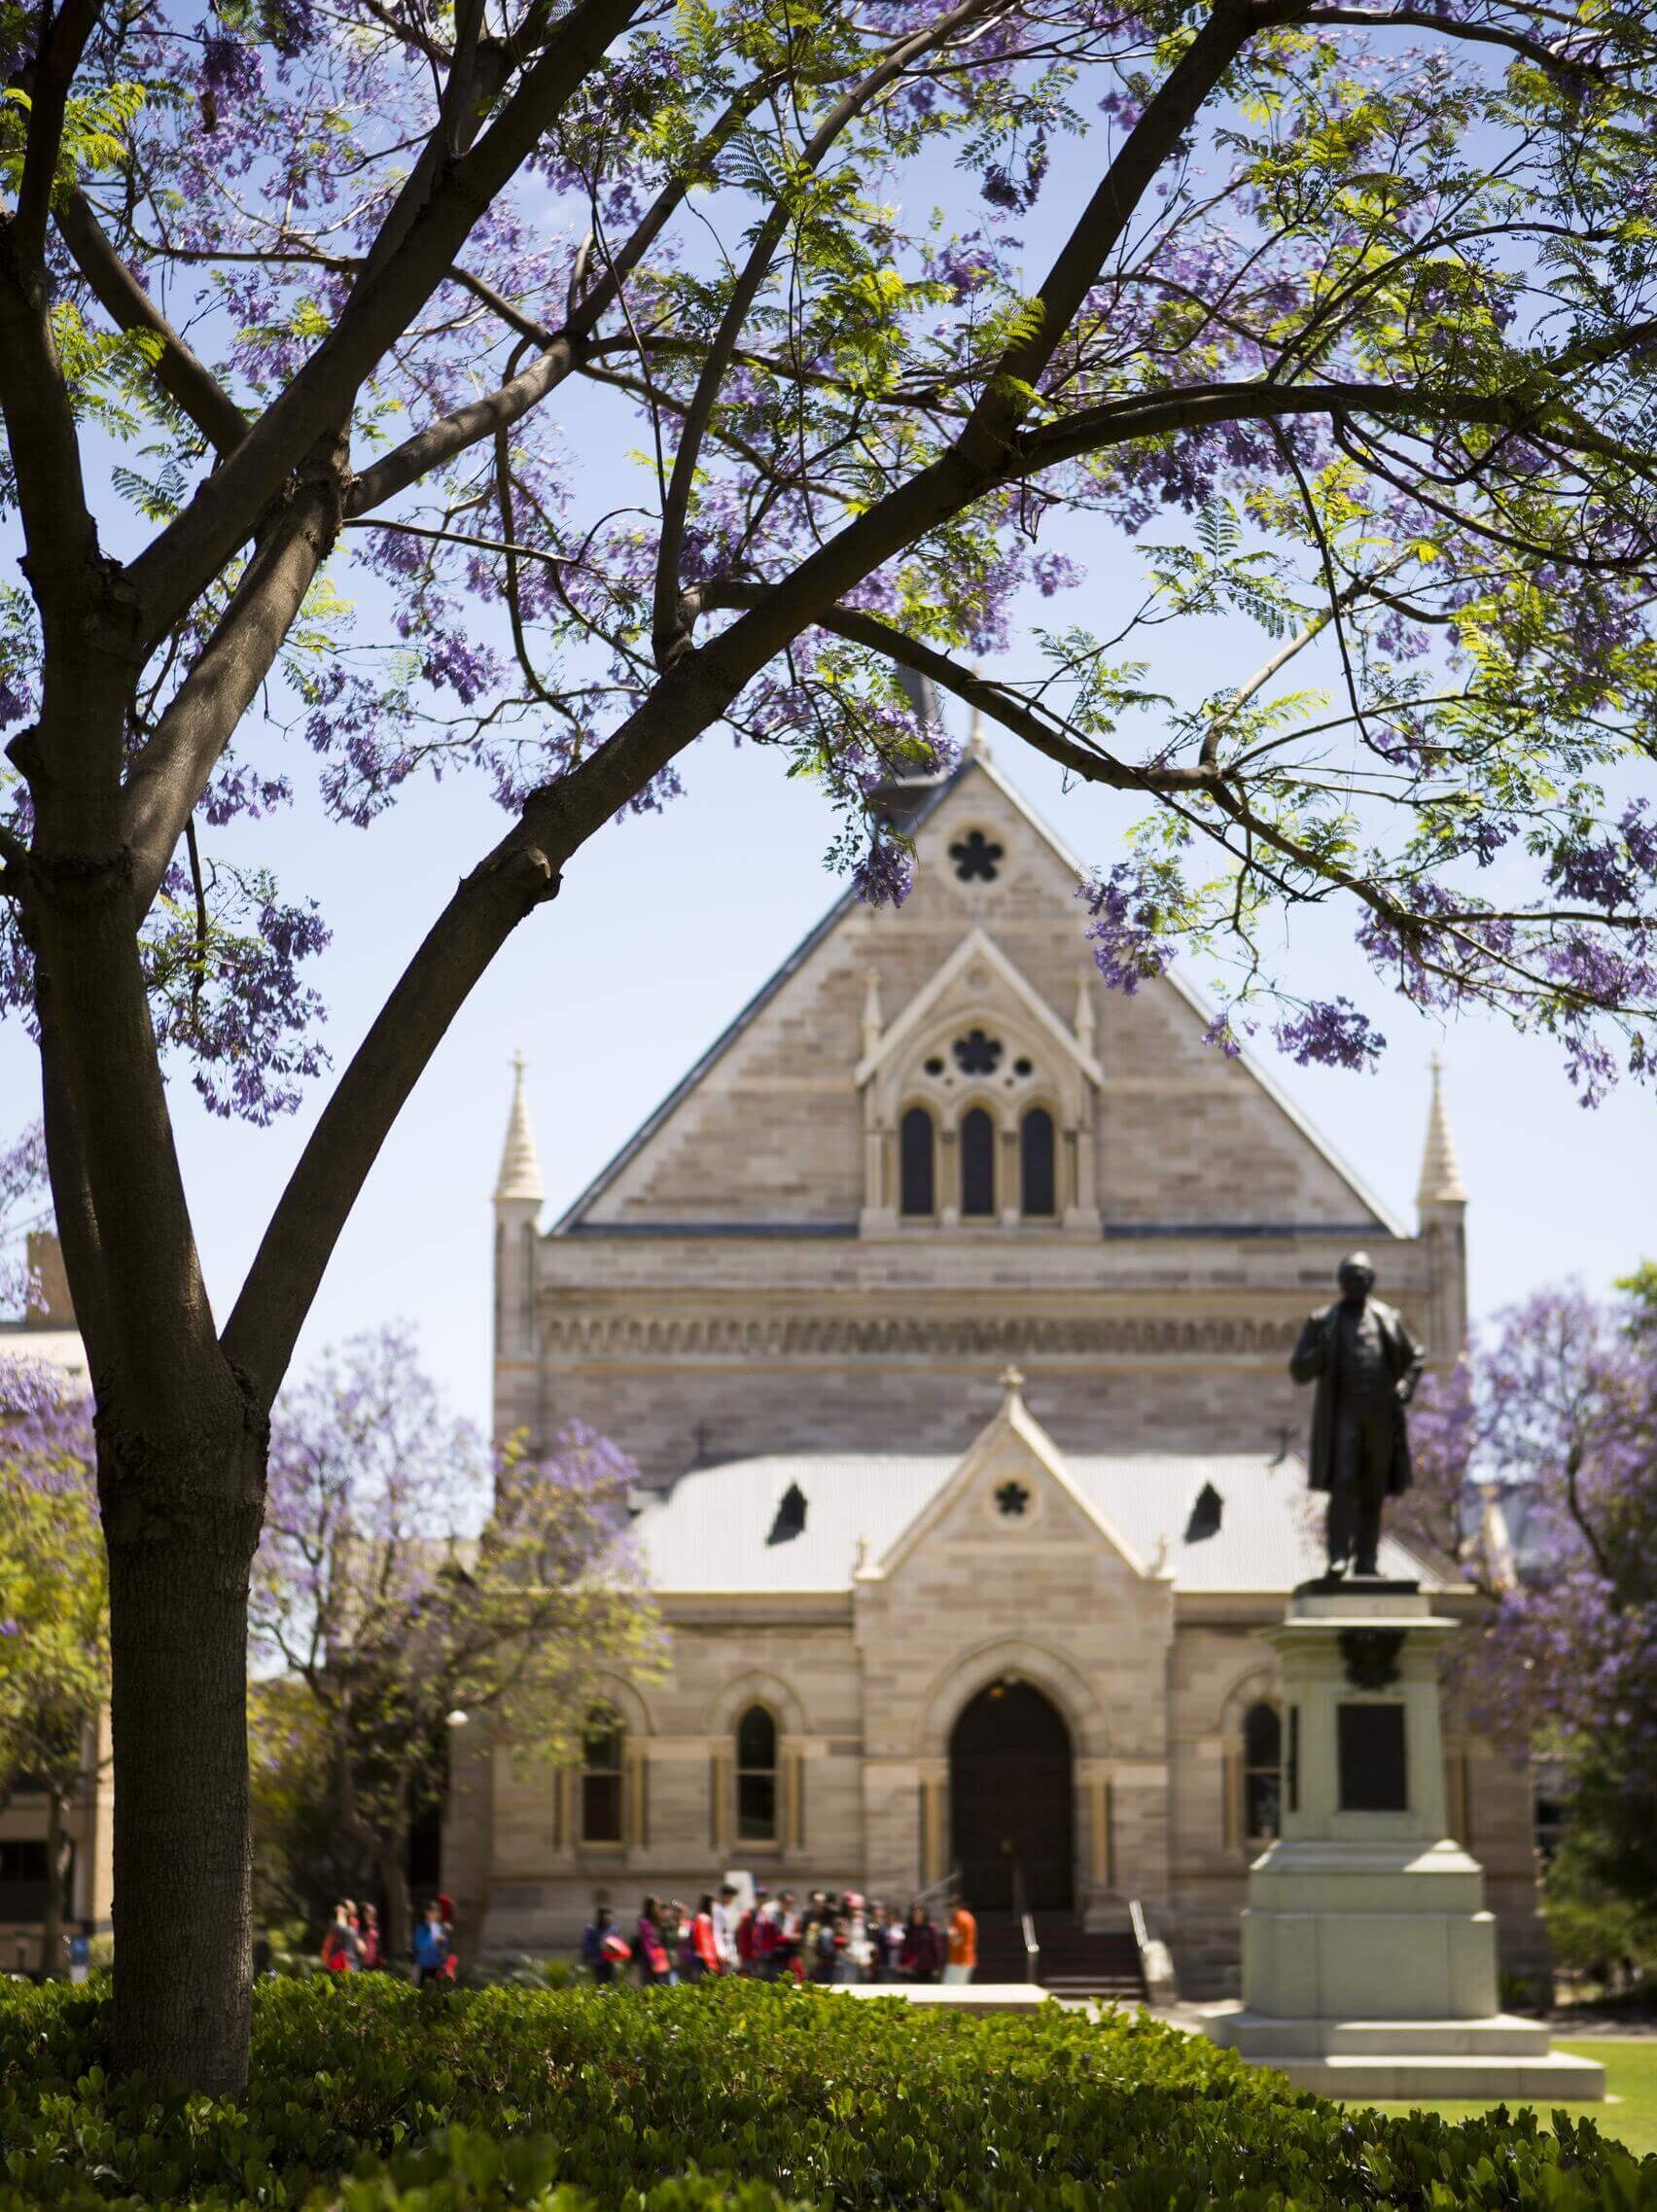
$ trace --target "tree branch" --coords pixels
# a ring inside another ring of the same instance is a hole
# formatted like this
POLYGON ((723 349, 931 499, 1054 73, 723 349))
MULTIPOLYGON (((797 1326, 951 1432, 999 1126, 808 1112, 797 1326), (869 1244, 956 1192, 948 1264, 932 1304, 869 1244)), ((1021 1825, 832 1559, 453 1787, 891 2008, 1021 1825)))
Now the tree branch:
MULTIPOLYGON (((335 326, 238 447, 198 490, 190 504, 131 565, 126 576, 143 608, 150 640, 157 641, 249 536, 287 477, 319 439, 347 418, 354 395, 385 351, 444 280, 475 224, 529 156, 564 105, 636 12, 642 0, 577 0, 488 130, 465 156, 442 163, 426 198, 407 222, 398 244, 381 259, 373 251, 335 326)), ((389 228, 400 224, 403 199, 385 220, 389 228)))
POLYGON ((77 188, 57 212, 57 227, 97 299, 121 330, 146 332, 161 340, 163 349, 153 369, 158 381, 221 455, 231 452, 247 435, 247 420, 220 383, 157 308, 137 277, 117 253, 98 223, 86 193, 77 188))
POLYGON ((376 1017, 325 1108, 278 1203, 222 1339, 226 1354, 266 1405, 273 1399, 333 1248, 391 1126, 461 1005, 509 935, 535 908, 556 895, 563 863, 689 742, 729 707, 748 672, 720 663, 717 644, 666 677, 617 732, 574 770, 530 796, 519 822, 456 890, 376 1017))
POLYGON ((1412 555, 1407 549, 1388 561, 1373 575, 1354 576, 1336 594, 1330 576, 1330 603, 1312 616, 1237 687, 1213 718, 1203 740, 1203 761, 1211 767, 1216 763, 1219 741, 1245 706, 1293 658, 1310 646, 1336 617, 1337 609, 1347 605, 1408 562, 1412 555))
POLYGON ((1035 388, 1154 179, 1258 24, 1253 0, 1216 0, 1205 25, 1158 89, 1100 183, 1039 289, 1035 304, 1040 310, 1032 330, 1005 346, 959 439, 963 452, 980 464, 1000 456, 1033 401, 1035 388))
POLYGON ((331 479, 302 485, 255 551, 219 623, 127 774, 122 801, 122 826, 132 860, 136 911, 147 914, 173 853, 213 771, 260 685, 264 682, 312 580, 335 542, 339 520, 336 491, 331 479))
POLYGON ((1371 384, 1320 384, 1284 387, 1246 383, 1193 386, 1181 391, 1131 397, 1076 413, 1019 436, 1011 449, 1005 473, 1010 479, 1120 443, 1236 421, 1272 421, 1302 414, 1399 416, 1438 424, 1498 428, 1549 439, 1619 463, 1645 476, 1657 474, 1657 460, 1598 433, 1574 415, 1555 407, 1550 422, 1548 404, 1496 394, 1440 395, 1418 388, 1371 384))
POLYGON ((65 0, 45 37, 37 63, 27 74, 26 88, 30 100, 23 169, 11 227, 19 260, 34 268, 43 261, 47 224, 62 140, 62 130, 74 76, 98 18, 101 0, 65 0))
POLYGON ((618 253, 609 259, 600 276, 569 308, 565 328, 555 333, 518 308, 485 281, 456 264, 448 273, 514 330, 545 348, 542 358, 493 396, 449 414, 410 438, 357 480, 347 511, 356 517, 472 445, 507 427, 537 404, 575 368, 584 367, 603 346, 593 335, 603 316, 618 298, 626 276, 636 267, 694 183, 775 82, 774 76, 760 76, 743 88, 687 157, 680 173, 664 185, 618 253), (569 354, 561 365, 560 348, 569 354))
POLYGON ((1417 28, 1465 41, 1498 45, 1527 58, 1556 77, 1574 71, 1599 77, 1604 73, 1596 63, 1575 61, 1538 40, 1503 26, 1457 18, 1427 9, 1405 6, 1400 7, 1315 6, 1300 19, 1308 24, 1382 29, 1392 27, 1417 28))
MULTIPOLYGON (((1208 790, 1218 778, 1214 768, 1144 768, 1121 760, 1069 734, 1005 686, 989 681, 867 611, 836 606, 817 614, 815 624, 916 672, 990 717, 1062 767, 1111 789, 1150 792, 1208 790)), ((758 605, 767 587, 722 579, 701 592, 703 607, 758 605)))
MULTIPOLYGON (((787 196, 779 195, 760 224, 709 348, 682 428, 665 500, 658 546, 653 598, 652 642, 657 665, 665 668, 689 643, 680 627, 680 570, 688 507, 703 441, 716 405, 719 389, 769 266, 794 212, 787 196)), ((801 150, 796 166, 800 174, 813 175, 848 125, 912 62, 942 46, 978 18, 1005 11, 1008 0, 963 0, 923 30, 900 40, 839 100, 801 150)))
POLYGON ((25 270, 15 252, 16 225, 0 219, 0 407, 15 470, 26 548, 25 573, 42 611, 50 650, 55 617, 79 608, 85 597, 87 575, 97 554, 96 530, 88 507, 73 412, 51 324, 50 296, 44 270, 25 270))
POLYGON ((527 544, 408 522, 370 516, 358 519, 348 518, 344 527, 356 530, 384 530, 411 536, 437 544, 449 544, 512 559, 533 561, 557 569, 582 566, 581 555, 560 555, 527 544))
POLYGON ((351 482, 344 505, 347 516, 356 520, 472 445, 501 432, 525 415, 582 363, 587 344, 565 334, 556 338, 517 375, 489 395, 429 424, 351 482))

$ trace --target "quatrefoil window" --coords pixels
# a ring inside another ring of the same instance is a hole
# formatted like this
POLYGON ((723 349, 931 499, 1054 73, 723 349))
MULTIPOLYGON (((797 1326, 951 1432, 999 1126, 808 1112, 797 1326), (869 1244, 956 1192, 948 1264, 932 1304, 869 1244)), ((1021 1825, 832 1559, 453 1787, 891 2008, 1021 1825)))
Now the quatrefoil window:
POLYGON ((990 1037, 982 1028, 975 1028, 955 1041, 952 1048, 956 1066, 967 1075, 987 1075, 994 1071, 1002 1059, 1004 1048, 1000 1040, 990 1037))
POLYGON ((1004 854, 1003 845, 987 838, 981 829, 973 828, 949 848, 950 857, 954 863, 956 876, 965 883, 979 880, 987 883, 996 880, 1004 854))
POLYGON ((1004 1517, 1020 1518, 1024 1516, 1030 1501, 1031 1493, 1027 1487, 1015 1480, 1009 1480, 998 1488, 994 1493, 997 1508, 1004 1517))

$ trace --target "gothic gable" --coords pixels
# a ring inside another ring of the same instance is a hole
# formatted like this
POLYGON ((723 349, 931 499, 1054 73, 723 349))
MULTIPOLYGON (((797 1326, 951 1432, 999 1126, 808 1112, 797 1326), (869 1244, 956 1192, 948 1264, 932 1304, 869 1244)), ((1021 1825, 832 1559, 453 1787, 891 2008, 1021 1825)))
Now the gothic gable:
POLYGON ((901 910, 873 909, 843 896, 558 1223, 554 1232, 925 1234, 899 1219, 900 1117, 917 1102, 933 1116, 938 1147, 936 1227, 959 1227, 961 1166, 951 1144, 974 1106, 993 1122, 994 1204, 976 1211, 987 1226, 1017 1226, 1020 1131, 1033 1109, 1050 1117, 1053 1195, 1038 1225, 1084 1237, 1111 1229, 1264 1226, 1403 1234, 1250 1063, 1227 1060, 1202 1041, 1207 1013, 1173 977, 1127 997, 1106 990, 1090 967, 1076 891, 1080 869, 982 755, 974 752, 932 797, 916 825, 916 886, 901 910))
POLYGON ((946 1548, 957 1557, 977 1555, 987 1575, 1005 1576, 1025 1553, 1046 1563, 1038 1572, 1050 1572, 1055 1548, 1066 1555, 1087 1554, 1115 1577, 1143 1581, 1155 1578, 1152 1567, 1120 1531, 1105 1509, 1075 1481, 1058 1448, 1024 1406, 1016 1371, 1008 1371, 1001 1410, 981 1431, 945 1483, 876 1560, 866 1563, 856 1578, 861 1585, 894 1585, 912 1572, 926 1573, 928 1562, 946 1548))

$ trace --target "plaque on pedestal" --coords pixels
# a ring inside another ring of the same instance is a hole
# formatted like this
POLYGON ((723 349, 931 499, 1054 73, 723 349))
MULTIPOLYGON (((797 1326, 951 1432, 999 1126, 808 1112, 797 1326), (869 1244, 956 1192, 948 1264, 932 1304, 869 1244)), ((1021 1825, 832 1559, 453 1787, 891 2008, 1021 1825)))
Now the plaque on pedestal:
POLYGON ((1207 2032, 1250 2059, 1281 2067, 1299 2086, 1346 2096, 1602 2098, 1604 2068, 1549 2051, 1546 2026, 1499 2012, 1495 1919, 1485 1905, 1482 1868, 1447 1832, 1437 1655, 1456 1623, 1437 1615, 1418 1585, 1322 1577, 1293 1593, 1284 1623, 1269 1637, 1281 1654, 1288 1760, 1280 1835, 1251 1869, 1243 1926, 1243 2005, 1208 2008, 1207 2032))

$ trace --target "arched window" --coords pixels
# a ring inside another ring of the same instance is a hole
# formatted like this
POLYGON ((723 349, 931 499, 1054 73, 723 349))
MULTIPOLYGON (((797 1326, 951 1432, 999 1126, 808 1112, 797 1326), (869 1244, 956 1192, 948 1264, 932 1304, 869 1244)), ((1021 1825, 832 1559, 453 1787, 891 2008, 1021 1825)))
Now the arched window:
POLYGON ((900 1127, 900 1213, 907 1217, 930 1217, 935 1212, 934 1132, 932 1114, 922 1106, 912 1106, 902 1116, 900 1127))
POLYGON ((745 1709, 737 1722, 735 1738, 737 1808, 736 1835, 740 1842, 774 1842, 777 1836, 777 1731, 774 1717, 765 1706, 756 1703, 745 1709))
POLYGON ((596 1706, 588 1713, 583 1737, 581 1780, 580 1834, 582 1844, 619 1844, 624 1842, 623 1732, 618 1716, 608 1706, 596 1706))
POLYGON ((1051 1218, 1056 1211, 1055 1134, 1052 1116, 1044 1107, 1034 1106, 1024 1115, 1020 1130, 1021 1190, 1021 1211, 1026 1218, 1051 1218))
POLYGON ((983 1107, 973 1107, 961 1119, 960 1136, 961 1212, 964 1218, 993 1217, 996 1211, 996 1129, 991 1116, 983 1107))
POLYGON ((1243 1719, 1243 1799, 1245 1841, 1252 1843, 1272 1840, 1280 1834, 1282 1799, 1282 1724, 1277 1706, 1261 1701, 1248 1707, 1243 1719))

